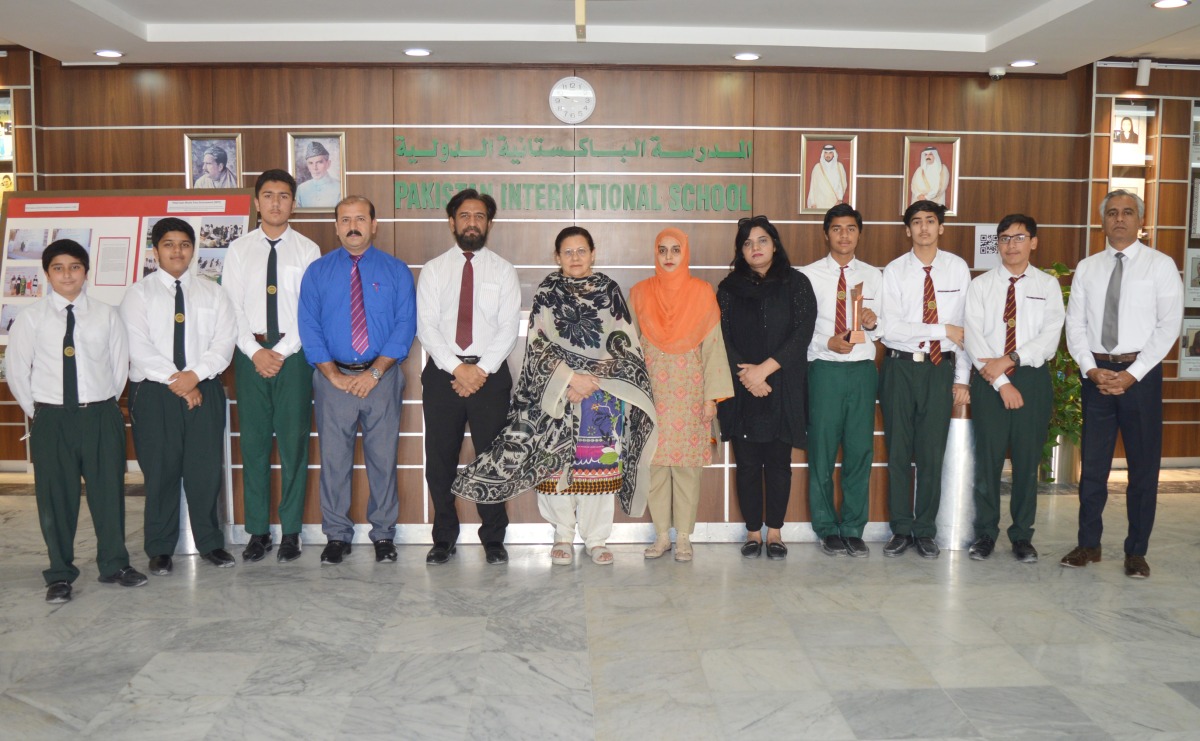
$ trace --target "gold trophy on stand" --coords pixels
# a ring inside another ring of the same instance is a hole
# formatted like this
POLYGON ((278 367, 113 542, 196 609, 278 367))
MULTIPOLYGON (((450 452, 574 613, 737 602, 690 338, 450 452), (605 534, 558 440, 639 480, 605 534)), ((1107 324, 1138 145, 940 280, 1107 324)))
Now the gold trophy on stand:
POLYGON ((851 312, 849 325, 850 329, 845 336, 846 341, 852 344, 862 344, 867 341, 865 332, 862 330, 863 284, 859 283, 854 286, 851 290, 851 312))

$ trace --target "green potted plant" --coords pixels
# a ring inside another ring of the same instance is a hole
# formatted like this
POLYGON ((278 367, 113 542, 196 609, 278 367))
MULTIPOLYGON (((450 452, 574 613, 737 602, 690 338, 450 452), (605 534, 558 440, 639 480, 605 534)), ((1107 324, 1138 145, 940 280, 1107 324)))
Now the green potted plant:
MULTIPOLYGON (((1067 350, 1064 332, 1055 355, 1048 363, 1053 391, 1053 408, 1046 441, 1044 443, 1041 470, 1043 480, 1051 482, 1055 480, 1051 463, 1054 450, 1064 441, 1075 447, 1079 447, 1082 428, 1081 392, 1081 380, 1078 366, 1067 350)), ((1060 279, 1074 273, 1064 263, 1056 262, 1045 271, 1060 279)), ((1070 299, 1070 285, 1061 285, 1065 305, 1070 299)))

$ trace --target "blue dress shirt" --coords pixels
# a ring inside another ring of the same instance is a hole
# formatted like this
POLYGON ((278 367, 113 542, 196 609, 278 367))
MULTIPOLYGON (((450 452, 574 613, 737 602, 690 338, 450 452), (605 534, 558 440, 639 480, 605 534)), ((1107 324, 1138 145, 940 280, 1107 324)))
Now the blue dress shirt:
POLYGON ((359 264, 367 322, 369 346, 363 354, 356 353, 351 343, 350 279, 352 264, 351 255, 342 247, 321 257, 308 267, 302 279, 298 312, 298 322, 301 341, 308 362, 312 365, 330 361, 352 364, 372 361, 380 355, 402 361, 407 357, 415 335, 416 311, 414 281, 411 271, 404 262, 371 246, 362 255, 359 264))

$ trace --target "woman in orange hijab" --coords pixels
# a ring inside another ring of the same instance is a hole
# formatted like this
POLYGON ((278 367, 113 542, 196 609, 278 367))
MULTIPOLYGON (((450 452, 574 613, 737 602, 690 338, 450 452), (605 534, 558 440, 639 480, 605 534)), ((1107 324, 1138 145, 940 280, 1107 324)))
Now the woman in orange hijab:
POLYGON ((652 462, 648 504, 656 531, 656 541, 643 552, 647 559, 658 558, 671 549, 670 527, 676 527, 675 561, 692 560, 691 535, 694 529, 699 501, 702 467, 711 462, 710 425, 716 414, 716 401, 733 396, 733 383, 726 354, 714 288, 704 280, 690 276, 688 235, 672 227, 660 232, 654 242, 655 275, 635 285, 630 293, 632 310, 639 329, 659 421, 659 444, 652 462))

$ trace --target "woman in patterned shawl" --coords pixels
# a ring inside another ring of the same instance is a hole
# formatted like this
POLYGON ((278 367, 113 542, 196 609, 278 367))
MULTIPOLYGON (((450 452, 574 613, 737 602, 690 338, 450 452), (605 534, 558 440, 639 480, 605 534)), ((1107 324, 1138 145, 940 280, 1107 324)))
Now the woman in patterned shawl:
POLYGON ((536 486, 540 513, 556 527, 551 557, 554 564, 571 564, 576 526, 593 561, 598 564, 612 564, 613 557, 606 544, 612 529, 615 494, 625 512, 635 517, 644 514, 650 467, 641 464, 644 456, 653 457, 657 442, 656 418, 649 377, 628 308, 618 285, 605 275, 591 272, 595 257, 594 243, 588 230, 574 226, 561 230, 555 242, 555 259, 562 269, 548 276, 537 289, 531 310, 526 352, 505 429, 497 436, 491 447, 459 474, 452 488, 454 495, 477 502, 504 502, 536 486))
POLYGON ((659 232, 654 243, 655 275, 633 286, 629 298, 641 335, 642 344, 652 384, 659 423, 659 444, 651 464, 651 483, 647 501, 656 531, 656 541, 643 552, 647 559, 659 558, 671 549, 670 527, 676 528, 675 561, 691 561, 693 554, 690 537, 694 529, 700 497, 702 468, 711 462, 711 423, 716 414, 718 401, 732 396, 734 391, 720 323, 720 313, 714 290, 708 282, 689 275, 690 249, 687 235, 674 227, 659 232))

